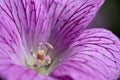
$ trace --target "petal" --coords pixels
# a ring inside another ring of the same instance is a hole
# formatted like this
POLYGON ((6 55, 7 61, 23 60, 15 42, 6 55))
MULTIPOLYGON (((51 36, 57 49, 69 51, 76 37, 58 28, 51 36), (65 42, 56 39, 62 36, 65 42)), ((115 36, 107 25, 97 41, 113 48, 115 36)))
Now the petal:
POLYGON ((22 65, 24 65, 24 61, 25 57, 28 58, 28 53, 26 57, 26 54, 25 47, 22 40, 21 41, 21 37, 18 31, 18 30, 13 22, 14 21, 9 20, 11 19, 5 16, 1 16, 0 14, 0 77, 1 77, 6 80, 55 80, 55 79, 49 76, 43 76, 39 74, 34 71, 29 69, 25 66, 22 65))
POLYGON ((30 44, 29 43, 34 40, 36 35, 36 37, 40 36, 36 42, 41 40, 39 39, 42 38, 40 35, 44 35, 44 32, 45 26, 44 27, 44 29, 42 29, 41 25, 45 25, 45 24, 43 23, 46 22, 44 15, 45 15, 43 11, 39 8, 40 4, 37 1, 39 0, 36 0, 36 4, 33 2, 24 2, 28 0, 21 0, 0 0, 0 76, 1 76, 7 80, 43 80, 55 80, 48 76, 43 76, 33 71, 28 69, 23 66, 24 65, 24 61, 25 57, 28 58, 28 53, 26 57, 26 51, 30 44), (34 6, 39 10, 35 11, 33 8, 34 6), (36 24, 35 24, 35 20, 37 21, 36 24), (38 19, 33 19, 36 18, 38 19), (36 16, 35 14, 36 12, 36 16), (37 25, 35 26, 33 25, 37 25), (27 43, 27 47, 26 45, 27 43))
POLYGON ((103 4, 104 0, 42 0, 44 5, 45 5, 46 10, 48 13, 48 15, 50 19, 49 24, 50 22, 49 26, 51 27, 51 32, 52 32, 50 36, 50 43, 54 45, 54 46, 59 48, 59 52, 62 51, 68 47, 73 41, 83 30, 89 23, 94 17, 96 13, 102 4, 103 4), (63 47, 58 47, 61 46, 63 47))
POLYGON ((59 63, 55 70, 51 73, 51 76, 58 77, 56 78, 60 78, 63 80, 98 80, 116 80, 120 74, 120 40, 114 35, 109 31, 104 29, 88 29, 90 30, 85 30, 75 41, 70 47, 64 54, 59 61, 59 63), (62 79, 65 77, 67 79, 62 79))
POLYGON ((30 47, 36 45, 36 43, 43 41, 44 41, 45 37, 43 36, 47 35, 45 33, 47 29, 46 24, 47 26, 47 21, 45 11, 44 13, 44 8, 42 6, 40 2, 42 1, 38 0, 0 0, 0 15, 6 16, 7 17, 11 19, 11 21, 13 21, 17 28, 20 35, 25 42, 23 43, 26 44, 27 42, 27 46, 30 47))
MULTIPOLYGON (((24 62, 25 57, 28 58, 28 53, 26 57, 26 52, 25 47, 23 43, 23 41, 18 31, 18 30, 15 25, 13 21, 10 21, 12 20, 8 17, 4 16, 0 14, 0 76, 3 75, 4 72, 8 70, 6 69, 9 69, 11 65, 22 65, 26 64, 24 62)), ((7 73, 10 71, 6 72, 7 73)))
POLYGON ((9 62, 7 63, 11 62, 15 64, 22 64, 21 60, 22 58, 19 58, 22 56, 23 57, 24 53, 24 49, 22 48, 23 46, 22 41, 17 29, 12 21, 7 18, 3 16, 0 16, 0 65, 3 63, 5 63, 9 62))
MULTIPOLYGON (((12 65, 6 65, 6 70, 4 70, 1 74, 3 78, 3 79, 8 80, 55 80, 55 79, 49 76, 43 76, 38 73, 35 72, 31 70, 24 67, 11 64, 12 65)), ((2 66, 3 66, 3 65, 2 64, 2 66)))

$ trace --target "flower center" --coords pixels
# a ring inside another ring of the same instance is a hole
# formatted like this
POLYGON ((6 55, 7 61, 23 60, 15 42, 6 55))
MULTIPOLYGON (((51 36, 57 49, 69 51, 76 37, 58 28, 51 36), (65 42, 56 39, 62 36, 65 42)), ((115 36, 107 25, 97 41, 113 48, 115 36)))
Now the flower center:
POLYGON ((49 66, 51 63, 51 59, 49 55, 46 53, 48 53, 48 49, 53 49, 53 46, 49 43, 44 43, 46 44, 41 43, 40 42, 36 51, 32 51, 31 49, 31 56, 32 54, 31 60, 29 63, 27 60, 27 65, 29 68, 34 70, 44 75, 46 75, 50 72, 47 70, 49 66))

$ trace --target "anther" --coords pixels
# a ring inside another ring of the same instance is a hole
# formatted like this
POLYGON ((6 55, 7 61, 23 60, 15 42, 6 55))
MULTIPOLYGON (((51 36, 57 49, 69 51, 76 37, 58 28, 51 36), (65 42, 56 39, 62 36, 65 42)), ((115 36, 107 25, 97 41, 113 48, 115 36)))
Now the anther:
POLYGON ((30 52, 32 56, 32 57, 36 58, 36 55, 32 49, 31 48, 30 52))
POLYGON ((51 63, 51 59, 48 55, 45 57, 45 61, 49 64, 51 63))

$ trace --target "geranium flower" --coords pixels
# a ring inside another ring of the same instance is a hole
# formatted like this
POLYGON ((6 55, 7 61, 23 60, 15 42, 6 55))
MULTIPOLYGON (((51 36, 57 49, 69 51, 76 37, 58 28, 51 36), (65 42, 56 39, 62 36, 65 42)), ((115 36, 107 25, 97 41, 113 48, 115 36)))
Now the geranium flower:
POLYGON ((85 30, 86 26, 89 24, 96 14, 96 13, 101 6, 105 0, 0 0, 0 75, 6 80, 113 80, 118 78, 120 71, 120 40, 111 32, 105 29, 100 28, 88 29, 85 30))

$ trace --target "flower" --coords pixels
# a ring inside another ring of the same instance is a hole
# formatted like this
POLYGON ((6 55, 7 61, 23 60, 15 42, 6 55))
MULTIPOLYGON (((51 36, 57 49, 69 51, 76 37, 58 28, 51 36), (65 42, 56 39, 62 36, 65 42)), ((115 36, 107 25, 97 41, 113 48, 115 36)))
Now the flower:
POLYGON ((120 40, 111 32, 105 29, 100 28, 86 29, 84 28, 89 24, 96 14, 96 13, 101 6, 105 0, 0 0, 0 74, 4 79, 9 80, 110 80, 117 79, 120 74, 120 40))

